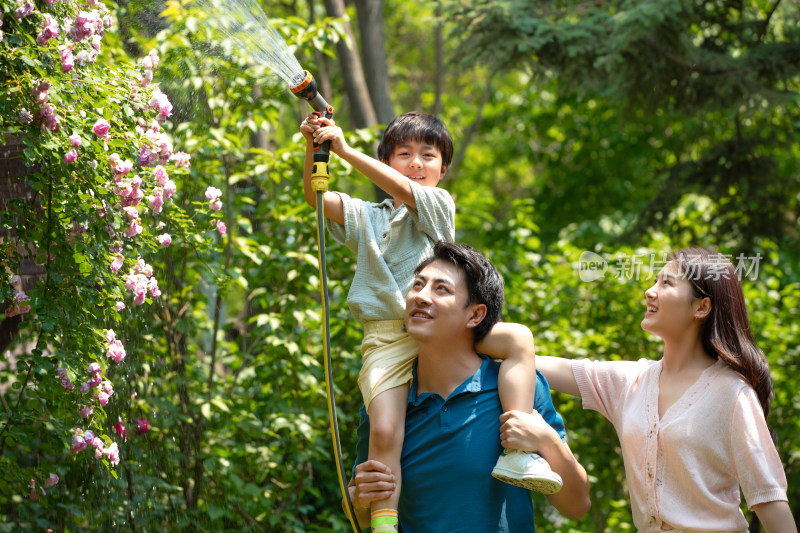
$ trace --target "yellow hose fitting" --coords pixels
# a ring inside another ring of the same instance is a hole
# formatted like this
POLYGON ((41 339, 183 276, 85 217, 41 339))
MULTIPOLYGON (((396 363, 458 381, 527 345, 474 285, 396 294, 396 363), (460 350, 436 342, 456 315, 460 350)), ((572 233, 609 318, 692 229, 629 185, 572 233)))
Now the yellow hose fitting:
POLYGON ((312 190, 316 192, 324 192, 328 191, 328 183, 330 176, 328 170, 328 164, 325 162, 315 162, 312 170, 311 183, 312 190))

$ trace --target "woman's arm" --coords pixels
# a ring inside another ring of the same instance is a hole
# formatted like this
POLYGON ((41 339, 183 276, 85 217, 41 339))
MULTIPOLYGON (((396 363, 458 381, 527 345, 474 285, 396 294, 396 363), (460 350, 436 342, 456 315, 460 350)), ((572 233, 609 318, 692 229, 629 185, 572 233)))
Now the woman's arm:
POLYGON ((536 358, 536 366, 544 375, 552 389, 564 393, 580 397, 581 395, 572 368, 572 360, 563 358, 548 356, 540 356, 536 358))
POLYGON ((753 506, 753 510, 767 533, 797 533, 797 527, 787 501, 772 501, 753 506))

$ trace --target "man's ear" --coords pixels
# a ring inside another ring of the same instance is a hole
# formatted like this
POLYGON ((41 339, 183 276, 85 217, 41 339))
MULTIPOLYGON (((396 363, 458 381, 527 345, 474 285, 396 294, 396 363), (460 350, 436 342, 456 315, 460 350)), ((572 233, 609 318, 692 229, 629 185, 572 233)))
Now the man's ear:
POLYGON ((467 328, 473 328, 480 324, 485 317, 487 313, 487 306, 484 304, 473 304, 469 306, 470 312, 467 324, 467 328))

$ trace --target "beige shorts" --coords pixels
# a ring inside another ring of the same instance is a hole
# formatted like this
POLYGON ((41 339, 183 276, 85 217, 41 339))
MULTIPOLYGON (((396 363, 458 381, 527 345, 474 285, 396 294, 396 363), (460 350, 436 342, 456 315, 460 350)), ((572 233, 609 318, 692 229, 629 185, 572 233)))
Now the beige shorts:
MULTIPOLYGON (((695 530, 681 529, 675 529, 671 530, 665 530, 664 533, 702 533, 695 530)), ((748 528, 740 532, 731 532, 727 531, 723 532, 722 531, 718 532, 701 532, 704 533, 748 533, 748 528)))
POLYGON ((409 384, 412 379, 412 369, 413 363, 418 353, 417 343, 404 330, 402 320, 368 322, 364 324, 364 338, 361 345, 362 365, 358 380, 365 407, 369 412, 369 406, 373 398, 382 392, 395 387, 409 384))

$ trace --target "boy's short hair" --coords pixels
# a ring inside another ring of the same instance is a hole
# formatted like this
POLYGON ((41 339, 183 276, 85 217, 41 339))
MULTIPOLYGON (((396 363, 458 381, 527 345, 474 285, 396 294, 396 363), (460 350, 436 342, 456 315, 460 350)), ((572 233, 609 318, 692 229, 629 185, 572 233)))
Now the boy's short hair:
POLYGON ((379 160, 387 164, 396 146, 406 142, 413 141, 429 144, 436 147, 441 153, 443 164, 446 167, 450 165, 453 155, 453 143, 452 138, 445 124, 438 118, 430 114, 418 112, 410 112, 401 115, 392 120, 387 126, 377 150, 379 160))
POLYGON ((475 342, 481 340, 491 329, 498 322, 502 320, 502 308, 504 300, 504 282, 502 277, 485 254, 465 244, 442 241, 437 242, 434 247, 433 254, 420 263, 415 270, 415 275, 420 273, 425 267, 436 260, 440 260, 453 264, 463 271, 467 286, 468 294, 466 305, 477 304, 483 304, 487 307, 486 315, 480 323, 472 329, 475 342))

